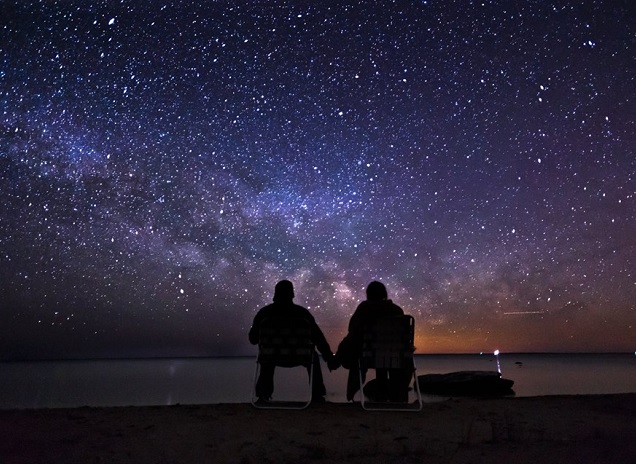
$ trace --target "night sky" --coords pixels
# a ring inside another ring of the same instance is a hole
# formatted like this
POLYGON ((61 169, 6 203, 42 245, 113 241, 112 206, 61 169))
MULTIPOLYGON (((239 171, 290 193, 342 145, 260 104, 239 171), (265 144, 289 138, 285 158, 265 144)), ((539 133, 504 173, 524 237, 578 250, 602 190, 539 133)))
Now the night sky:
POLYGON ((271 301, 274 283, 286 277, 296 284, 296 302, 310 308, 335 349, 369 281, 385 282, 391 299, 415 317, 419 353, 509 351, 633 351, 636 347, 636 11, 634 1, 291 1, 1 1, 0 7, 0 357, 7 359, 57 357, 223 355, 253 353, 246 336, 256 310, 271 301))

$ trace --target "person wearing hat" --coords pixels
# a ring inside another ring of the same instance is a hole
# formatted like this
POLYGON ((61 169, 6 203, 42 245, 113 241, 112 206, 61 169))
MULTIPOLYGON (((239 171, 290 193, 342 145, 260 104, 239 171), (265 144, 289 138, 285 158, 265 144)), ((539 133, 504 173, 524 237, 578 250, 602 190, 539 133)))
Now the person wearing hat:
MULTIPOLYGON (((282 280, 276 284, 272 303, 262 308, 257 312, 249 332, 249 342, 255 345, 259 343, 260 324, 266 319, 270 320, 296 318, 301 318, 306 320, 310 323, 312 332, 312 340, 331 370, 335 361, 335 357, 323 333, 316 323, 314 318, 307 309, 293 302, 294 294, 293 284, 288 280, 282 280)), ((262 363, 256 386, 256 394, 261 401, 267 401, 271 399, 274 389, 273 380, 275 368, 275 364, 262 363)), ((321 368, 318 355, 314 352, 312 402, 323 402, 326 394, 321 368)))

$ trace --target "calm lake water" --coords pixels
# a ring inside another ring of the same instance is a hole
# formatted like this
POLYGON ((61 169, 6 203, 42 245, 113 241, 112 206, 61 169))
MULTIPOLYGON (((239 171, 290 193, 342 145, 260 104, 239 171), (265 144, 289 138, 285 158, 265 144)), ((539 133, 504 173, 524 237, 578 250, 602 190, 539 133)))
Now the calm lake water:
MULTIPOLYGON (((119 360, 8 362, 0 363, 0 409, 77 407, 82 406, 128 406, 227 403, 249 403, 254 379, 255 357, 232 358, 147 359, 119 360)), ((568 394, 636 393, 636 354, 501 354, 499 360, 502 376, 514 381, 515 396, 528 396, 568 394)), ((497 370, 497 359, 490 355, 416 355, 417 374, 442 373, 465 370, 497 370)), ((293 398, 306 387, 307 373, 302 369, 277 369, 275 398, 293 398)), ((323 373, 328 394, 327 400, 333 402, 345 402, 346 370, 342 368, 330 373, 323 363, 323 373)), ((425 401, 440 401, 440 397, 425 395, 425 401)))

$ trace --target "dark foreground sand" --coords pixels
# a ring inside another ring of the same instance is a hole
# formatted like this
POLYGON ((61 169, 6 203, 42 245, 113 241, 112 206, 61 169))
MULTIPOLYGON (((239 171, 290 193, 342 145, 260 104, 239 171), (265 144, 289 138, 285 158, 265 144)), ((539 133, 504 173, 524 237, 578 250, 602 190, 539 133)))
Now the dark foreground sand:
POLYGON ((0 463, 236 463, 437 463, 636 463, 636 394, 616 395, 488 399, 464 398, 426 404, 422 412, 365 412, 356 404, 318 404, 301 411, 257 410, 246 404, 195 406, 61 409, 42 410, 0 411, 0 463))

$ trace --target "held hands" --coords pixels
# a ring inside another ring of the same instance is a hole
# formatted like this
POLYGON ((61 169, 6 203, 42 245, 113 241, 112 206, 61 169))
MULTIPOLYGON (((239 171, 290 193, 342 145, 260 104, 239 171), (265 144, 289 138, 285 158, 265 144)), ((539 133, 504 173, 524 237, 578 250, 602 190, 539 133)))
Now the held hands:
POLYGON ((327 364, 329 371, 333 371, 339 368, 341 365, 337 357, 334 353, 332 353, 328 356, 324 356, 324 359, 327 364))

